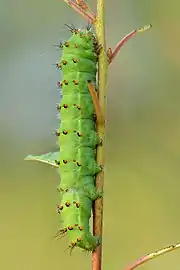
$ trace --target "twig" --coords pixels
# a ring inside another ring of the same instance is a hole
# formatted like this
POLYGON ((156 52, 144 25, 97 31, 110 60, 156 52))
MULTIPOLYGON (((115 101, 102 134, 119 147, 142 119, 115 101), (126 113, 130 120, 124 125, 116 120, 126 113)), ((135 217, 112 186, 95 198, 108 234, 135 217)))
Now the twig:
POLYGON ((134 30, 128 34, 122 39, 120 41, 116 46, 113 51, 113 53, 110 48, 108 51, 109 65, 112 62, 119 52, 122 46, 131 38, 135 36, 139 33, 141 33, 148 30, 152 27, 151 23, 150 25, 145 26, 138 29, 134 30))
POLYGON ((84 10, 83 7, 80 6, 74 2, 70 0, 64 0, 64 2, 65 2, 78 13, 88 21, 88 23, 93 24, 94 20, 95 20, 95 14, 88 10, 84 10))
MULTIPOLYGON (((98 44, 102 46, 99 56, 98 61, 98 94, 100 106, 102 110, 102 114, 105 118, 106 106, 106 97, 107 77, 107 73, 108 65, 106 53, 105 35, 104 22, 104 0, 97 0, 97 16, 94 25, 98 42, 98 44)), ((103 219, 103 198, 96 200, 93 206, 93 234, 99 236, 101 239, 101 244, 92 255, 92 270, 101 270, 102 246, 102 237, 103 225, 102 227, 103 219)), ((104 154, 105 132, 105 122, 97 123, 97 132, 103 141, 103 146, 98 146, 97 151, 97 163, 104 167, 104 154)), ((104 173, 103 171, 96 176, 96 188, 103 191, 104 181, 104 173)))
POLYGON ((103 125, 104 119, 104 118, 102 114, 102 110, 100 106, 99 100, 94 86, 92 82, 90 81, 88 81, 88 85, 89 91, 91 95, 95 109, 96 117, 96 122, 100 124, 101 122, 103 125))
POLYGON ((139 259, 129 266, 124 269, 125 270, 132 270, 145 263, 152 259, 153 259, 159 256, 169 252, 177 249, 180 248, 180 243, 177 243, 177 244, 169 246, 154 252, 144 256, 139 259))

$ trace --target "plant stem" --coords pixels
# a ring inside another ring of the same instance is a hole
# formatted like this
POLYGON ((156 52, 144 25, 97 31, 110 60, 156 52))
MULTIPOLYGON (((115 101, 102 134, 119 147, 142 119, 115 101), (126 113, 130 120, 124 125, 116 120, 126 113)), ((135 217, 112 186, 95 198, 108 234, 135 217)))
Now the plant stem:
MULTIPOLYGON (((94 25, 98 41, 102 48, 99 55, 98 64, 98 93, 99 101, 102 111, 103 116, 105 117, 106 105, 106 96, 107 78, 107 74, 108 64, 106 54, 105 34, 104 23, 104 0, 97 0, 97 16, 94 25)), ((99 236, 101 240, 101 244, 92 255, 92 270, 101 270, 102 246, 103 219, 103 199, 101 198, 94 202, 93 209, 93 234, 99 236)), ((104 152, 105 130, 105 122, 101 123, 97 123, 97 132, 103 141, 103 146, 98 146, 97 151, 97 163, 104 167, 104 152)), ((103 191, 104 181, 104 171, 103 171, 97 175, 96 180, 96 188, 103 191)))
POLYGON ((153 259, 159 256, 172 251, 177 249, 180 248, 180 244, 178 243, 179 244, 172 245, 159 250, 151 253, 142 257, 134 262, 134 263, 124 269, 125 270, 132 270, 145 263, 152 259, 153 259))
POLYGON ((95 19, 95 15, 91 12, 87 10, 85 10, 75 2, 74 2, 70 0, 65 0, 63 1, 69 5, 67 6, 70 6, 72 8, 86 20, 90 23, 93 24, 93 23, 95 19))
POLYGON ((119 52, 122 46, 131 38, 135 36, 139 33, 142 33, 150 29, 152 26, 150 23, 149 25, 142 27, 138 29, 134 30, 128 34, 122 39, 120 41, 116 46, 113 51, 111 57, 110 55, 109 64, 112 62, 119 52))

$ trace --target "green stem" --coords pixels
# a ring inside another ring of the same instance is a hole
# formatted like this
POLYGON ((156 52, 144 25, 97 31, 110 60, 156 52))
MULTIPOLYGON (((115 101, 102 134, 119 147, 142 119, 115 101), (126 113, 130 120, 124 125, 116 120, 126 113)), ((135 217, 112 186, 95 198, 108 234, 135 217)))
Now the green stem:
MULTIPOLYGON (((98 64, 98 92, 99 102, 102 109, 102 113, 105 118, 106 111, 106 95, 107 79, 108 63, 106 53, 105 35, 104 18, 104 0, 97 0, 97 16, 94 25, 98 41, 102 48, 99 55, 98 64)), ((102 198, 95 201, 93 208, 93 234, 99 236, 101 239, 101 244, 92 255, 92 270, 101 270, 102 246, 102 238, 103 226, 102 228, 103 220, 103 200, 102 198)), ((104 152, 105 130, 105 123, 97 123, 97 131, 99 135, 103 140, 103 146, 98 146, 97 151, 97 163, 104 167, 104 152)), ((96 188, 103 191, 104 181, 104 173, 103 171, 97 175, 96 180, 96 188)))

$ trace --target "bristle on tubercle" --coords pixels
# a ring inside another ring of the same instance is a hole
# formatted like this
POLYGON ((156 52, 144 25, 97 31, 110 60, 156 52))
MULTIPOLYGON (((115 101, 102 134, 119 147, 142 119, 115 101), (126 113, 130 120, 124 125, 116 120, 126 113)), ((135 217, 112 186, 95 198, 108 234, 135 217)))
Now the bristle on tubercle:
POLYGON ((56 234, 52 237, 52 239, 56 239, 59 240, 63 238, 66 234, 67 232, 67 228, 62 228, 64 229, 59 229, 56 234))
POLYGON ((72 31, 76 29, 74 25, 72 23, 72 26, 68 25, 69 24, 64 24, 68 29, 72 31))
POLYGON ((88 23, 87 28, 86 26, 87 31, 91 31, 93 26, 92 24, 88 23))
POLYGON ((62 49, 63 47, 63 42, 58 43, 60 44, 53 44, 53 46, 59 49, 62 49))

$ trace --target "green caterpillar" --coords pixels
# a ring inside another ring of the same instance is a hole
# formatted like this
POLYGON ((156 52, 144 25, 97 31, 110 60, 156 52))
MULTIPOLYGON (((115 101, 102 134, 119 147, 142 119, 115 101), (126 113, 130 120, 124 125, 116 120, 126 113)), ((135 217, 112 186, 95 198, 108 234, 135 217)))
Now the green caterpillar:
POLYGON ((62 98, 57 108, 60 113, 61 120, 59 129, 55 132, 58 137, 60 151, 39 156, 28 156, 25 160, 37 160, 51 165, 59 169, 61 180, 58 189, 60 192, 61 200, 57 207, 57 209, 63 223, 63 227, 58 232, 55 237, 58 237, 67 233, 70 241, 69 247, 71 250, 76 246, 88 251, 94 251, 100 243, 100 239, 96 236, 92 235, 89 228, 89 220, 91 216, 92 206, 93 201, 102 196, 101 192, 96 189, 94 181, 97 173, 101 172, 102 168, 96 162, 96 146, 102 142, 96 132, 95 115, 95 110, 91 96, 88 87, 88 81, 91 81, 94 85, 96 84, 97 62, 98 58, 97 45, 97 39, 89 26, 86 30, 82 30, 71 28, 72 37, 69 40, 60 45, 62 52, 62 56, 60 61, 56 66, 62 71, 62 81, 58 83, 62 91, 62 98))

